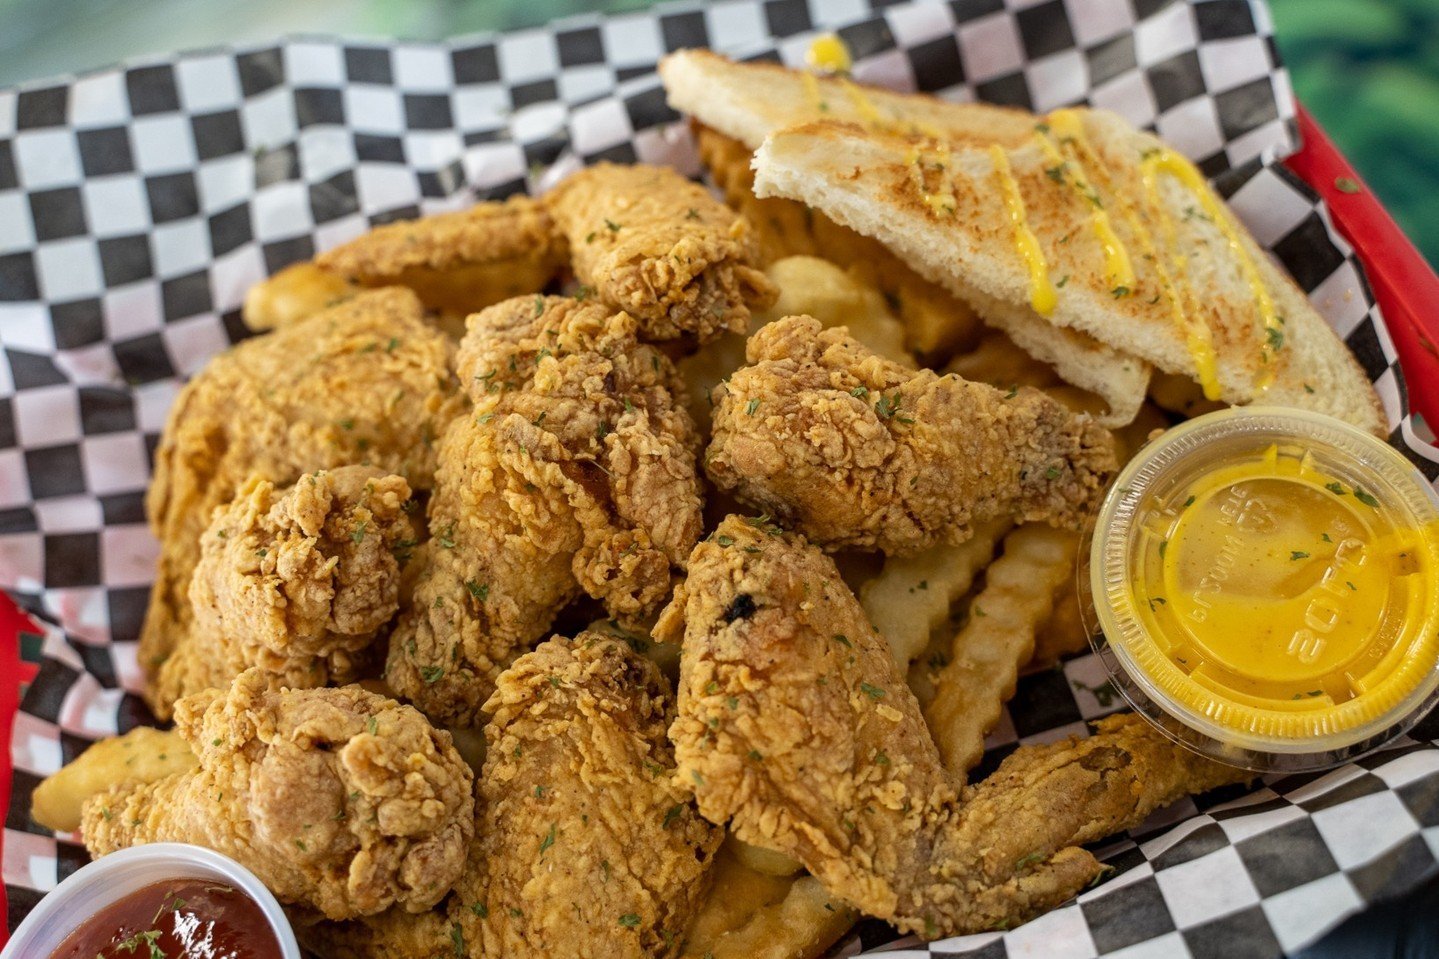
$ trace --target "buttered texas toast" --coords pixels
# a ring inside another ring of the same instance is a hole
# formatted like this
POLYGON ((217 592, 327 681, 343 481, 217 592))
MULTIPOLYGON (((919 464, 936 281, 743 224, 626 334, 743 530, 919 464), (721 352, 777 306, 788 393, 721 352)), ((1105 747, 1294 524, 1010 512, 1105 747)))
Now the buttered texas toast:
POLYGON ((1377 397, 1357 361, 1289 278, 1272 263, 1189 162, 1111 112, 1067 109, 1053 114, 1019 147, 960 148, 922 137, 888 134, 854 124, 823 121, 770 134, 755 156, 756 194, 799 199, 840 223, 886 244, 922 274, 960 294, 1032 311, 1058 327, 1083 332, 1119 351, 1201 383, 1209 397, 1233 404, 1261 403, 1316 410, 1382 435, 1386 421, 1377 397))
MULTIPOLYGON (((1022 145, 1032 136, 1037 117, 1023 110, 980 103, 955 103, 924 95, 899 93, 858 85, 845 78, 824 77, 767 63, 736 63, 709 51, 685 50, 668 55, 658 66, 671 106, 692 116, 702 124, 755 150, 769 133, 823 119, 855 122, 867 129, 903 136, 920 136, 952 144, 985 145, 991 144, 1022 145)), ((986 323, 1005 332, 1032 356, 1052 365, 1066 381, 1102 396, 1108 408, 1096 418, 1111 428, 1130 422, 1144 400, 1150 372, 1148 365, 1081 332, 1054 327, 1023 304, 1011 304, 950 283, 949 291, 975 310, 986 323)), ((924 352, 931 344, 916 343, 924 352)))

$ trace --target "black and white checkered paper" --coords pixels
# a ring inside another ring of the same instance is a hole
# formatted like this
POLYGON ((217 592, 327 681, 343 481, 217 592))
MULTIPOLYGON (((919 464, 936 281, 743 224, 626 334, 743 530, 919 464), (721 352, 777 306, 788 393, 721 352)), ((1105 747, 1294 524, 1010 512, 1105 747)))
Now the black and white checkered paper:
MULTIPOLYGON (((16 717, 11 746, 15 770, 4 836, 3 874, 13 927, 43 892, 87 861, 74 837, 49 834, 27 816, 33 786, 96 739, 146 721, 134 648, 158 548, 144 524, 142 500, 164 415, 183 379, 244 334, 238 316, 245 289, 267 274, 383 222, 547 186, 578 165, 599 159, 653 161, 699 172, 687 128, 666 106, 652 66, 665 51, 694 45, 797 64, 815 31, 837 29, 856 55, 858 77, 881 85, 1046 109, 1082 102, 1113 109, 1159 133, 1201 164, 1258 238, 1284 263, 1360 359, 1382 395, 1395 443, 1432 477, 1439 477, 1439 453, 1414 434, 1392 345, 1355 259, 1310 191, 1275 161, 1294 148, 1291 90, 1273 45, 1269 13, 1258 0, 971 0, 887 4, 877 0, 736 0, 560 23, 546 29, 427 45, 297 38, 264 48, 199 52, 0 93, 0 587, 47 626, 23 651, 40 668, 16 717)), ((1395 747, 1340 769, 1186 801, 1100 851, 1117 873, 1070 904, 1015 930, 930 944, 895 942, 892 930, 869 920, 838 951, 916 956, 1177 957, 1264 958, 1299 949, 1366 904, 1406 890, 1439 870, 1439 724, 1432 720, 1395 747)), ((1120 706, 1093 656, 1023 680, 985 760, 988 769, 1017 744, 1085 732, 1085 722, 1120 706)))

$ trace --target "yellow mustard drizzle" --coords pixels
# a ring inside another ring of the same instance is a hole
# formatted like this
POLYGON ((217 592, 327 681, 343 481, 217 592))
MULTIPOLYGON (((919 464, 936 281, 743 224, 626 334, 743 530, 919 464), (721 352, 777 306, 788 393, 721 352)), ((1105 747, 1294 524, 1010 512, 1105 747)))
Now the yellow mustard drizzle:
POLYGON ((1007 155, 1000 145, 990 145, 988 151, 1000 183, 1005 208, 1014 231, 1014 241, 1017 251, 1026 264, 1030 277, 1030 299, 1032 308, 1042 316, 1051 316, 1057 303, 1057 292, 1049 277, 1046 259, 1038 240, 1028 224, 1023 199, 1007 155))
MULTIPOLYGON (((1114 187, 1109 171, 1084 134, 1077 110, 1056 111, 1067 142, 1109 188, 1109 195, 1113 197, 1130 229, 1137 238, 1144 257, 1154 265, 1163 296, 1179 329, 1184 332, 1186 347, 1195 365, 1197 376, 1207 398, 1217 400, 1220 394, 1212 335, 1196 311, 1191 317, 1185 301, 1193 299, 1193 291, 1183 283, 1187 268, 1185 258, 1175 255, 1172 261, 1178 276, 1171 274, 1169 267, 1159 253, 1154 237, 1127 196, 1127 188, 1114 187)), ((1166 219, 1155 192, 1150 189, 1148 199, 1165 225, 1171 250, 1175 239, 1173 225, 1166 219)))
POLYGON ((864 124, 877 131, 885 131, 890 125, 880 113, 874 103, 859 86, 846 78, 841 78, 840 82, 843 87, 850 97, 864 124))
POLYGON ((818 80, 813 73, 803 72, 801 76, 806 95, 812 109, 819 112, 827 111, 827 106, 824 101, 820 90, 818 80))
POLYGON ((1048 119, 1048 129, 1041 127, 1038 131, 1038 140, 1052 169, 1058 168, 1061 172, 1057 175, 1089 204, 1092 228, 1104 254, 1107 281, 1118 296, 1132 293, 1136 283, 1136 278, 1127 248, 1114 230, 1108 213, 1088 177, 1081 158, 1077 155, 1067 159, 1056 144, 1054 136, 1072 140, 1083 134, 1074 111, 1061 110, 1052 112, 1048 119), (1067 169, 1069 176, 1062 175, 1067 169))
POLYGON ((1274 381, 1274 358, 1283 341, 1283 318, 1278 315, 1272 298, 1264 283, 1257 264, 1244 245, 1228 214, 1197 168, 1184 157, 1165 147, 1146 155, 1142 163, 1147 187, 1156 173, 1162 172, 1175 178, 1189 191, 1223 235, 1233 256, 1238 260, 1263 324, 1263 341, 1261 345, 1261 372, 1256 385, 1261 390, 1267 389, 1274 381))
POLYGON ((846 43, 835 33, 827 33, 816 37, 809 46, 806 52, 806 63, 810 68, 830 73, 848 73, 852 66, 852 57, 846 43))

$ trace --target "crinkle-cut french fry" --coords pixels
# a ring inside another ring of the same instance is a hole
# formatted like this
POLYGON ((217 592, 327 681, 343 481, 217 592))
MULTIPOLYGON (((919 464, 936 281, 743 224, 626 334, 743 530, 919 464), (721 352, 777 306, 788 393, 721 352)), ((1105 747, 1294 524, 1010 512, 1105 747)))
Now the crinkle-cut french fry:
POLYGON ((1118 444, 1117 452, 1122 463, 1133 457, 1146 442, 1154 431, 1167 429, 1170 424, 1169 418, 1157 405, 1146 403, 1140 409, 1132 422, 1114 431, 1118 444))
POLYGON ((788 878, 797 876, 803 869, 800 863, 786 854, 750 844, 731 836, 727 838, 727 843, 735 858, 748 868, 768 876, 788 878))
POLYGON ((795 875, 772 875, 753 868, 742 860, 738 850, 739 842, 733 835, 728 835, 712 861, 710 889, 698 908, 686 934, 684 955, 705 956, 728 933, 741 927, 755 914, 782 901, 795 880, 795 875))
POLYGON ((756 872, 722 850, 715 861, 715 880, 691 927, 684 948, 685 959, 816 959, 852 927, 860 914, 831 896, 814 876, 778 877, 756 872))
POLYGON ((1052 667, 1064 657, 1089 649, 1089 637, 1081 615, 1077 583, 1072 568, 1055 590, 1053 611, 1036 633, 1034 651, 1024 671, 1031 672, 1052 667))
POLYGON ((245 325, 254 331, 265 331, 300 321, 356 294, 359 288, 341 276, 323 269, 312 262, 306 261, 290 265, 251 287, 245 298, 242 315, 245 325))
POLYGON ((762 262, 767 263, 792 255, 814 255, 816 251, 811 231, 813 215, 809 208, 799 202, 777 198, 758 199, 753 192, 754 173, 750 166, 753 153, 744 144, 701 124, 695 124, 697 143, 701 159, 728 205, 742 214, 750 222, 762 262))
POLYGON ((889 644, 893 658, 902 672, 923 654, 930 641, 932 633, 947 621, 951 606, 968 592, 976 576, 992 559, 999 540, 1011 527, 1008 521, 996 520, 976 526, 973 538, 959 545, 940 544, 913 555, 886 557, 881 571, 860 589, 859 598, 869 620, 889 644))
POLYGON ((973 350, 954 356, 944 368, 945 373, 952 372, 967 380, 982 382, 1001 388, 1020 386, 1047 388, 1059 386, 1061 381, 1051 366, 1030 356, 1003 333, 995 331, 985 334, 973 350))
MULTIPOLYGON (((748 333, 780 317, 803 314, 815 317, 826 327, 847 326, 852 336, 881 355, 912 367, 915 360, 904 347, 905 331, 903 325, 890 313, 882 293, 853 274, 826 260, 804 255, 787 257, 771 263, 764 272, 779 289, 779 297, 773 307, 753 314, 748 333)), ((708 433, 711 416, 710 391, 745 363, 745 336, 726 333, 676 364, 686 388, 686 406, 703 431, 708 433)))
POLYGON ((102 792, 115 783, 130 781, 149 783, 196 768, 198 764, 193 752, 176 730, 164 731, 142 725, 118 737, 98 741, 70 763, 41 782, 32 795, 31 817, 46 828, 61 832, 72 832, 80 827, 82 808, 87 799, 102 792))
POLYGON ((969 619, 954 637, 948 664, 936 675, 934 700, 924 709, 926 718, 947 770, 956 775, 963 774, 982 758, 984 735, 999 720, 1003 702, 1013 695, 1019 669, 1032 656, 1037 628, 1050 616, 1056 587, 1072 572, 1077 540, 1074 534, 1038 524, 1024 524, 1005 537, 1001 556, 987 568, 985 585, 971 602, 969 619))
POLYGON ((853 270, 848 271, 826 260, 808 256, 792 256, 773 262, 766 271, 767 277, 781 289, 776 304, 760 316, 761 321, 766 322, 792 315, 810 315, 826 327, 845 326, 856 340, 888 359, 913 367, 914 359, 906 349, 904 325, 890 312, 884 297, 876 287, 863 279, 853 270))
POLYGON ((931 363, 941 362, 958 350, 971 348, 983 328, 974 309, 931 281, 926 280, 876 240, 853 232, 798 202, 775 198, 757 199, 753 193, 752 152, 740 142, 697 123, 696 132, 700 156, 728 205, 744 215, 752 226, 762 261, 768 264, 793 255, 820 256, 854 272, 860 280, 878 289, 893 305, 905 332, 904 347, 931 363))
POLYGON ((1160 408, 1190 418, 1223 408, 1225 404, 1205 399, 1200 385, 1187 376, 1164 373, 1156 370, 1151 379, 1149 389, 1149 398, 1160 408))

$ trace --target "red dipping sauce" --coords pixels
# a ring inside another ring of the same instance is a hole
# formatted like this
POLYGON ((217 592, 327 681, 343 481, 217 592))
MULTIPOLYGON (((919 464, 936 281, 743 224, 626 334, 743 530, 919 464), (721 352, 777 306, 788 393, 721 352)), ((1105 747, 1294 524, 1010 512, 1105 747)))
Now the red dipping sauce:
POLYGON ((50 959, 284 959, 279 943, 260 906, 241 891, 222 882, 200 879, 180 879, 153 883, 113 903, 83 922, 51 955, 50 959))

